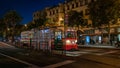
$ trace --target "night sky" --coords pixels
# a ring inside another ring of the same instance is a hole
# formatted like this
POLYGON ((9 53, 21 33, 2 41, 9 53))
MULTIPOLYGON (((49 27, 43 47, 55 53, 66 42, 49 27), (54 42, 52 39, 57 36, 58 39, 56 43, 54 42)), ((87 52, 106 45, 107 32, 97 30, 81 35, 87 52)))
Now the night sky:
POLYGON ((2 17, 5 12, 9 10, 15 10, 23 17, 23 21, 20 23, 24 24, 29 22, 32 21, 32 16, 34 11, 35 13, 35 11, 45 9, 43 8, 48 7, 56 5, 61 2, 64 2, 64 0, 0 0, 0 17, 2 17))

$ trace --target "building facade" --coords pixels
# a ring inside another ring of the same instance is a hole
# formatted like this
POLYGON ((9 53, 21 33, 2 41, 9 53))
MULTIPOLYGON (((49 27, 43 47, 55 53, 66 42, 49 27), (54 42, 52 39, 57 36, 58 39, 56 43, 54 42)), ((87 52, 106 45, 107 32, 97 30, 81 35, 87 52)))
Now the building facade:
MULTIPOLYGON (((92 1, 94 0, 71 0, 65 3, 61 3, 56 6, 51 7, 47 7, 43 10, 46 12, 46 18, 48 18, 50 23, 53 23, 57 25, 58 26, 63 26, 64 24, 64 19, 65 13, 67 13, 73 10, 79 12, 81 12, 83 15, 85 21, 89 23, 87 24, 91 23, 91 20, 89 18, 89 9, 87 7, 88 4, 92 1)), ((39 18, 39 13, 40 15, 42 11, 37 11, 33 13, 33 20, 39 18)))
MULTIPOLYGON (((93 23, 92 22, 89 18, 89 8, 87 7, 90 2, 97 1, 95 0, 70 0, 64 3, 61 3, 56 6, 50 7, 45 8, 44 11, 45 13, 46 11, 46 17, 48 20, 48 22, 54 24, 56 26, 64 26, 65 18, 66 14, 71 11, 73 10, 79 12, 81 12, 83 14, 84 20, 85 21, 89 24, 93 23)), ((79 35, 84 37, 80 38, 81 39, 79 40, 84 40, 84 44, 91 44, 91 40, 95 42, 93 43, 98 43, 102 44, 103 43, 108 44, 110 39, 109 40, 108 31, 107 27, 109 26, 102 26, 100 29, 96 28, 88 27, 90 28, 86 27, 81 29, 84 31, 84 34, 79 35)), ((118 23, 114 25, 111 24, 110 35, 111 33, 110 38, 114 39, 111 41, 115 44, 117 41, 118 38, 120 42, 120 36, 119 34, 120 30, 119 26, 120 28, 119 24, 120 26, 120 19, 118 19, 118 23)), ((33 20, 39 18, 43 11, 38 11, 34 13, 33 16, 33 20)), ((83 41, 79 41, 81 42, 83 41)))

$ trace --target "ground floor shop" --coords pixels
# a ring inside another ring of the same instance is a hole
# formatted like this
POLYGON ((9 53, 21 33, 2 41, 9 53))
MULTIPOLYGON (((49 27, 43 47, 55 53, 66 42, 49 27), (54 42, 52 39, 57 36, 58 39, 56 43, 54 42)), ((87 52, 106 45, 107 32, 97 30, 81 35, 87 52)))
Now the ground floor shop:
POLYGON ((112 28, 110 29, 110 33, 108 33, 108 32, 105 28, 103 29, 93 29, 84 31, 84 33, 79 33, 78 36, 78 44, 81 45, 89 45, 102 44, 106 44, 108 46, 115 46, 120 40, 120 28, 118 27, 114 28, 112 28))

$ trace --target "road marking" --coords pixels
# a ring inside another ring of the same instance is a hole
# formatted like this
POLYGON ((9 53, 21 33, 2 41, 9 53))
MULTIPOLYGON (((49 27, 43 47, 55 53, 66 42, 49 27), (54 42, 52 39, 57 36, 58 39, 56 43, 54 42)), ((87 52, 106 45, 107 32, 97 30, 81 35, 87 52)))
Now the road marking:
POLYGON ((107 51, 109 52, 100 53, 94 54, 97 55, 102 55, 114 53, 118 52, 119 51, 107 51))
POLYGON ((98 50, 83 50, 81 51, 89 52, 93 52, 100 51, 100 49, 98 50))
POLYGON ((54 64, 48 66, 42 67, 45 68, 54 68, 64 65, 69 64, 75 62, 75 61, 70 60, 66 60, 66 61, 54 64))
POLYGON ((15 47, 3 42, 0 42, 0 48, 8 48, 17 49, 19 48, 15 48, 15 47))
POLYGON ((3 44, 7 46, 14 47, 6 43, 2 42, 0 42, 0 44, 3 44))
POLYGON ((110 51, 104 52, 102 51, 101 53, 101 50, 81 50, 83 51, 70 52, 69 51, 67 52, 66 53, 67 56, 80 56, 86 54, 93 54, 101 56, 102 55, 114 53, 119 52, 117 51, 110 51), (94 54, 94 52, 95 52, 95 53, 94 54))
POLYGON ((75 52, 77 51, 73 52, 68 52, 70 51, 66 52, 67 53, 69 53, 80 54, 78 53, 85 54, 90 52, 83 51, 79 51, 75 52))
POLYGON ((14 60, 18 62, 20 62, 30 66, 30 67, 27 68, 42 68, 35 65, 29 63, 18 59, 4 54, 2 53, 0 53, 0 55, 1 55, 14 60))

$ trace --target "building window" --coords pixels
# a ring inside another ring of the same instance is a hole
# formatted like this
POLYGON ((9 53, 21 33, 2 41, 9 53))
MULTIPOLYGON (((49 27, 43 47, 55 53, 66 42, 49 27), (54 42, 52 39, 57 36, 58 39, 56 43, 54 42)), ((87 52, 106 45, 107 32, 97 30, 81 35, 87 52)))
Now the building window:
POLYGON ((78 1, 76 4, 76 7, 78 7, 78 1))
POLYGON ((96 0, 91 0, 91 2, 94 2, 96 0))
POLYGON ((47 13, 46 13, 47 16, 51 14, 47 13))
POLYGON ((83 6, 83 0, 80 0, 80 6, 83 6))
POLYGON ((51 11, 51 15, 53 15, 53 11, 51 11))
POLYGON ((88 34, 87 31, 88 30, 85 30, 85 34, 88 34))
POLYGON ((39 16, 39 14, 36 15, 39 16))
POLYGON ((53 9, 53 14, 54 16, 55 12, 53 9))
POLYGON ((58 13, 58 9, 57 8, 56 13, 58 13))
POLYGON ((72 4, 72 8, 74 8, 74 4, 72 4))
POLYGON ((65 12, 65 8, 64 8, 61 10, 60 11, 64 13, 65 12))
POLYGON ((88 0, 85 0, 85 5, 89 4, 88 3, 88 0))
POLYGON ((68 5, 67 8, 68 11, 70 9, 68 5))
POLYGON ((52 14, 50 10, 50 16, 52 14))
POLYGON ((94 34, 94 30, 92 28, 90 31, 90 34, 94 34))

